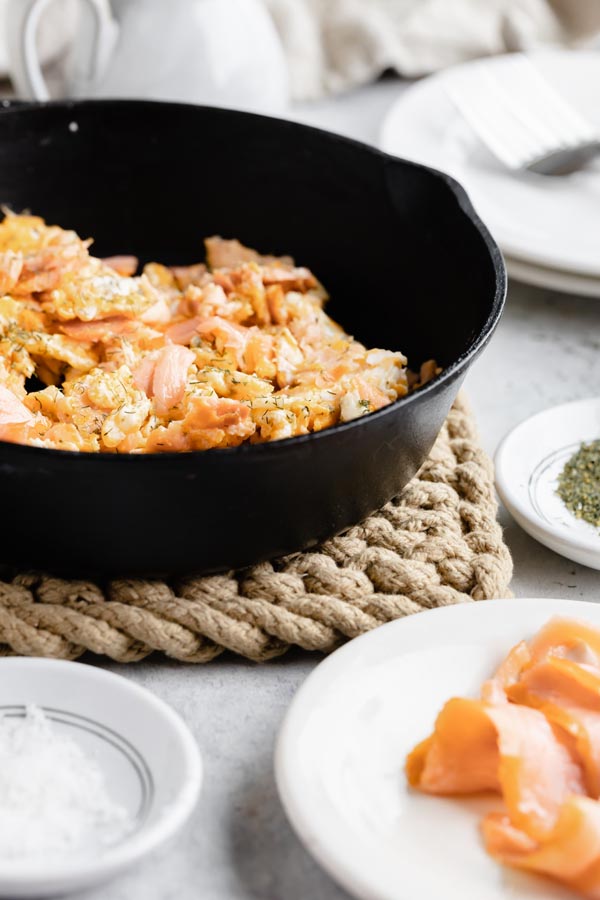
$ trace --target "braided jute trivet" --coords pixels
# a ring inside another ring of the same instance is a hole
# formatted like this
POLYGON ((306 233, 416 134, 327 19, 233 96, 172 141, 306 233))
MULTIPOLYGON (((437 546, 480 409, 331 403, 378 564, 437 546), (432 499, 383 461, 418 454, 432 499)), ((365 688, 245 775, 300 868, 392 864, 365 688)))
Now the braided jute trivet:
POLYGON ((310 651, 330 652, 343 642, 386 622, 431 607, 506 596, 512 572, 511 559, 496 518, 492 464, 478 443, 473 419, 462 398, 456 402, 426 463, 401 495, 369 518, 318 548, 240 571, 209 577, 184 578, 174 582, 120 579, 104 584, 26 573, 0 583, 0 652, 75 659, 87 650, 123 662, 137 662, 157 650, 184 663, 207 663, 227 649, 252 660, 264 661, 282 654, 293 644, 310 651))

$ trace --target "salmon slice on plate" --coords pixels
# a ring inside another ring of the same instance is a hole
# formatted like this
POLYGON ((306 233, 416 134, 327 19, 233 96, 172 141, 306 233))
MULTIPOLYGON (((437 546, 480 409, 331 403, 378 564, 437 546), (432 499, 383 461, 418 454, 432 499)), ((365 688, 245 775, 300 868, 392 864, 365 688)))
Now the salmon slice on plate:
POLYGON ((410 786, 424 792, 439 795, 465 795, 486 791, 501 794, 504 810, 487 815, 480 824, 486 849, 499 862, 555 878, 587 897, 600 899, 600 649, 600 631, 584 622, 554 617, 530 641, 521 641, 511 651, 493 676, 481 686, 481 699, 452 698, 437 717, 433 734, 416 746, 406 759, 406 773, 410 786))

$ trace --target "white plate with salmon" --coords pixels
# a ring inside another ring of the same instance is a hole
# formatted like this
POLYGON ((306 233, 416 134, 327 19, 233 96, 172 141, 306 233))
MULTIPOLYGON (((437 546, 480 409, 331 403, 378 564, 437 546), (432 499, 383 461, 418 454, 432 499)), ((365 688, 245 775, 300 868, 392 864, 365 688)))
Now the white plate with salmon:
POLYGON ((302 842, 323 866, 352 896, 374 900, 559 900, 580 896, 600 899, 600 604, 554 599, 515 599, 472 603, 436 609, 390 623, 347 644, 322 663, 299 690, 284 720, 276 751, 276 777, 283 805, 302 842))

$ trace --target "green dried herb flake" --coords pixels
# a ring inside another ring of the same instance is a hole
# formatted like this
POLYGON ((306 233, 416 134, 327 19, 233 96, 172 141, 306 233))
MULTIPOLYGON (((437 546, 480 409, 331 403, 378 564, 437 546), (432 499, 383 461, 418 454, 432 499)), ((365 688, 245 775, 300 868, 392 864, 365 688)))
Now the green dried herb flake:
POLYGON ((600 527, 600 440, 596 440, 587 444, 583 443, 580 448, 569 460, 565 465, 559 477, 557 493, 569 510, 578 518, 600 527))

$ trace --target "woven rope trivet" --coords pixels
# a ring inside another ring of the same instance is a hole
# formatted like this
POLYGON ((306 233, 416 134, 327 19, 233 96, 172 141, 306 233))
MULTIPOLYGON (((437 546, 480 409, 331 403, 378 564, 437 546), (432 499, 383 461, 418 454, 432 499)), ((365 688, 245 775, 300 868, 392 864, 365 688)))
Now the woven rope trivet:
POLYGON ((157 650, 186 663, 208 663, 226 649, 258 662, 283 654, 292 644, 311 651, 329 652, 343 642, 388 621, 431 607, 506 596, 513 566, 497 522, 492 463, 478 444, 474 422, 462 399, 457 400, 428 459, 402 494, 368 519, 316 549, 244 570, 217 576, 182 579, 172 585, 163 581, 116 580, 104 585, 26 573, 0 583, 0 652, 76 659, 87 650, 124 662, 134 662, 157 650))

